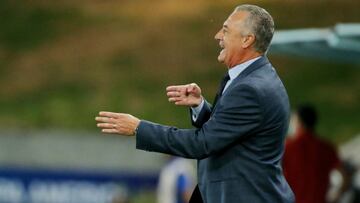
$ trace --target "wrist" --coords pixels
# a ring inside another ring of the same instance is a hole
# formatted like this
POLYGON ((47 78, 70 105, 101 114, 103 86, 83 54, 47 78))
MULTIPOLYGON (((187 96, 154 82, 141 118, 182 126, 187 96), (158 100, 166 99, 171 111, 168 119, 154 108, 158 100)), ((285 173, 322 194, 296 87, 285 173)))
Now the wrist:
POLYGON ((138 131, 141 120, 137 119, 136 122, 132 135, 135 136, 138 134, 138 131))
POLYGON ((199 99, 194 105, 190 106, 193 108, 195 108, 201 105, 203 101, 203 97, 201 95, 199 99))
POLYGON ((137 135, 139 126, 136 126, 136 127, 133 133, 133 136, 136 136, 137 135))

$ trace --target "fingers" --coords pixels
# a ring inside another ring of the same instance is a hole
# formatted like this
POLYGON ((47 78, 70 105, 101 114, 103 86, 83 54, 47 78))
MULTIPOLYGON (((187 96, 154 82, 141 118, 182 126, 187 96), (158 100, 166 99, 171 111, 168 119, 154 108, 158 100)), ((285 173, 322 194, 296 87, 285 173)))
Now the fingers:
POLYGON ((102 128, 116 128, 117 127, 116 124, 106 123, 99 123, 98 122, 97 127, 102 128))
POLYGON ((172 86, 168 86, 166 89, 166 91, 180 91, 185 88, 185 85, 174 85, 172 86))
POLYGON ((182 100, 178 100, 180 101, 175 101, 174 103, 175 105, 184 106, 188 106, 188 103, 182 100))
POLYGON ((186 86, 184 85, 180 86, 170 86, 166 88, 168 98, 169 97, 177 97, 184 96, 186 91, 186 86))
POLYGON ((199 99, 201 95, 201 91, 199 86, 195 83, 190 83, 192 84, 182 85, 169 86, 165 89, 167 90, 168 102, 172 102, 176 105, 187 106, 192 106, 199 99))
POLYGON ((102 117, 97 117, 94 119, 98 122, 102 122, 97 124, 97 127, 102 129, 101 131, 104 133, 116 133, 118 132, 116 128, 118 126, 114 123, 116 123, 116 120, 112 118, 102 117))
POLYGON ((197 90, 195 89, 199 87, 198 86, 196 83, 193 83, 185 85, 180 85, 168 86, 166 89, 167 92, 177 92, 186 91, 184 90, 188 91, 192 91, 197 90))
MULTIPOLYGON (((112 123, 99 123, 98 122, 97 127, 102 129, 100 130, 104 133, 112 133, 110 134, 118 133, 117 127, 119 127, 116 124, 112 123)), ((96 119, 98 121, 103 119, 96 119)))
POLYGON ((107 133, 118 134, 126 136, 133 136, 136 129, 140 122, 140 119, 137 118, 129 114, 121 113, 115 113, 111 112, 101 111, 97 117, 95 119, 98 123, 97 122, 97 127, 101 128, 101 129, 103 133, 107 133))
POLYGON ((110 112, 101 111, 99 114, 101 116, 99 116, 94 119, 98 122, 97 127, 102 128, 102 132, 107 133, 115 133, 117 132, 116 127, 117 127, 116 122, 117 124, 117 119, 121 118, 121 116, 122 114, 110 112))
POLYGON ((115 129, 102 129, 103 134, 104 133, 107 133, 114 134, 119 132, 115 129))
POLYGON ((178 97, 171 97, 173 98, 169 98, 168 101, 171 102, 176 102, 185 100, 185 99, 178 97))
POLYGON ((183 85, 181 86, 169 86, 167 89, 167 94, 169 103, 170 102, 176 102, 180 100, 183 100, 185 95, 186 88, 187 87, 183 85))
POLYGON ((115 119, 114 118, 104 117, 96 117, 95 120, 99 122, 106 123, 115 123, 115 119))
POLYGON ((171 92, 167 92, 167 96, 170 97, 178 97, 182 95, 177 91, 169 91, 171 92))
POLYGON ((103 111, 102 111, 98 113, 100 114, 98 115, 105 117, 114 118, 118 118, 120 114, 118 113, 103 111))

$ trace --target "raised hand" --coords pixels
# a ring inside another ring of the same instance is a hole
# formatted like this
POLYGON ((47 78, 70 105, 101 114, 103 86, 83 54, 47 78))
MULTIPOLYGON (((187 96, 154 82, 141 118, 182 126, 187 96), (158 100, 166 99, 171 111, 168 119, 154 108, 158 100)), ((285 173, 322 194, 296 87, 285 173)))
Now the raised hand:
POLYGON ((185 85, 169 86, 166 89, 169 102, 174 102, 175 105, 186 106, 191 107, 195 107, 201 104, 203 97, 202 99, 201 91, 200 87, 196 84, 194 83, 193 83, 185 85))

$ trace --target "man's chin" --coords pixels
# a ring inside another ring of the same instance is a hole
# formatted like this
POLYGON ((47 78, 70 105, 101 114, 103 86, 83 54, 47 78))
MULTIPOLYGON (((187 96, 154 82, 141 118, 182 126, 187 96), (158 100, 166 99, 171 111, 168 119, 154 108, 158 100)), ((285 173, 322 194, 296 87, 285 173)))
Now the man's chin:
POLYGON ((220 55, 219 55, 217 59, 218 59, 218 62, 223 63, 224 63, 224 57, 220 55))

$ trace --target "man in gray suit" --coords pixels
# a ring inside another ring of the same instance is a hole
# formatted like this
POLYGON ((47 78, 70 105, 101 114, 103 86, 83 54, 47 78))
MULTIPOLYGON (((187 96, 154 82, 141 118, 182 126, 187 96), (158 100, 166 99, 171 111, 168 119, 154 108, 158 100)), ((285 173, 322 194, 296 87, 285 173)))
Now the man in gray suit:
POLYGON ((136 136, 136 147, 143 150, 159 152, 198 160, 198 194, 201 194, 202 201, 208 203, 290 203, 294 202, 293 194, 283 176, 280 163, 284 149, 284 138, 287 131, 289 118, 289 103, 286 91, 276 72, 265 55, 274 33, 274 21, 267 11, 257 6, 251 5, 239 5, 227 19, 215 37, 222 49, 217 59, 228 67, 228 71, 221 84, 214 103, 210 105, 201 95, 201 89, 195 84, 173 86, 167 87, 167 93, 170 102, 191 107, 192 122, 196 129, 179 129, 174 127, 162 125, 139 119, 129 114, 106 112, 100 112, 96 119, 103 133, 112 133, 131 136, 136 136))

